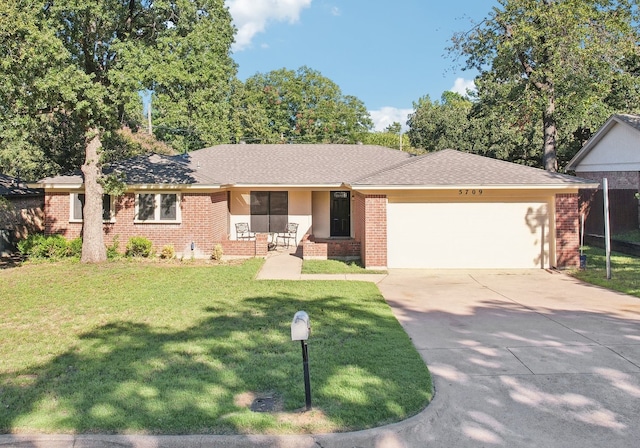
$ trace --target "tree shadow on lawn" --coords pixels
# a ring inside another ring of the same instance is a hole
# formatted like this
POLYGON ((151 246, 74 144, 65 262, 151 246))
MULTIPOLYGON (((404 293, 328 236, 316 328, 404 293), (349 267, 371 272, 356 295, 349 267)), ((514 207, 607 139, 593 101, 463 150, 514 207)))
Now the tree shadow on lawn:
POLYGON ((146 323, 127 321, 110 322, 80 335, 75 346, 43 365, 0 375, 0 432, 203 434, 258 433, 286 433, 360 429, 402 419, 420 411, 430 399, 431 384, 424 364, 379 294, 346 306, 344 296, 301 300, 282 294, 239 300, 236 308, 214 303, 204 309, 202 321, 187 329, 158 328, 146 323), (242 395, 268 393, 280 399, 285 412, 291 413, 305 405, 300 343, 290 341, 290 323, 294 312, 305 309, 311 317, 312 335, 309 342, 311 379, 314 408, 323 412, 322 422, 295 423, 276 413, 253 413, 241 399, 242 395))

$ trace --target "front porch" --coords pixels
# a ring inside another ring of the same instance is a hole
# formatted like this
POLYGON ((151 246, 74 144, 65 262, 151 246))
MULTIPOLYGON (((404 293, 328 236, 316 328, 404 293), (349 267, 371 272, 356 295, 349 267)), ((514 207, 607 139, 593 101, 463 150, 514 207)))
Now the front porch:
MULTIPOLYGON (((305 260, 318 260, 335 259, 347 261, 361 259, 361 242, 351 238, 317 238, 312 235, 305 234, 296 246, 291 246, 290 251, 305 260)), ((218 241, 214 244, 220 244, 223 250, 224 255, 230 257, 265 257, 273 250, 279 250, 286 247, 281 244, 275 245, 272 243, 273 235, 268 233, 256 233, 255 238, 218 241)))

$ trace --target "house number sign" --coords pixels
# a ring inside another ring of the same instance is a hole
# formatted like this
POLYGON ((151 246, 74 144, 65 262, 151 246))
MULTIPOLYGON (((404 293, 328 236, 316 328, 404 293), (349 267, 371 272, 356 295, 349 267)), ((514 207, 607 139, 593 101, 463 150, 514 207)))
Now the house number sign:
POLYGON ((459 195, 468 196, 479 196, 483 195, 483 190, 481 189, 459 189, 459 195))

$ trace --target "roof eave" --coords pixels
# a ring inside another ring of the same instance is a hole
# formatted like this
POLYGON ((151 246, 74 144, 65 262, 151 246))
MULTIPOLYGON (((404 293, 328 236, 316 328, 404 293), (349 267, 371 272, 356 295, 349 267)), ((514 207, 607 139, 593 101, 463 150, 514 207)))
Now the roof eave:
POLYGON ((229 184, 222 186, 225 188, 244 188, 242 189, 251 188, 294 188, 298 189, 302 188, 306 189, 323 188, 349 188, 345 183, 332 183, 324 184, 326 183, 312 184, 278 184, 264 183, 266 184, 258 183, 235 183, 233 184, 229 184))
POLYGON ((403 190, 448 190, 471 189, 502 190, 518 189, 523 190, 567 190, 590 189, 598 189, 599 183, 595 183, 550 184, 520 184, 498 185, 467 184, 437 185, 376 185, 354 184, 350 185, 350 188, 356 191, 361 190, 392 190, 396 191, 403 190))

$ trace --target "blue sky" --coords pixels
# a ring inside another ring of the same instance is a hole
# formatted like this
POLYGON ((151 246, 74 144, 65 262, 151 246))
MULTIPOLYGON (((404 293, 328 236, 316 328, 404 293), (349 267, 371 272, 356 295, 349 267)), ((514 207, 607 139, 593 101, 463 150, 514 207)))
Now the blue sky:
POLYGON ((462 61, 447 55, 446 49, 454 32, 465 31, 483 19, 498 4, 497 0, 451 0, 447 1, 415 0, 225 0, 238 31, 233 49, 233 56, 239 66, 238 76, 242 81, 256 73, 264 73, 281 68, 296 69, 305 65, 320 72, 339 86, 345 95, 354 95, 364 102, 379 130, 395 120, 405 125, 407 114, 411 112, 413 103, 426 94, 436 101, 446 89, 464 92, 465 87, 469 87, 476 73, 461 70, 462 61))

